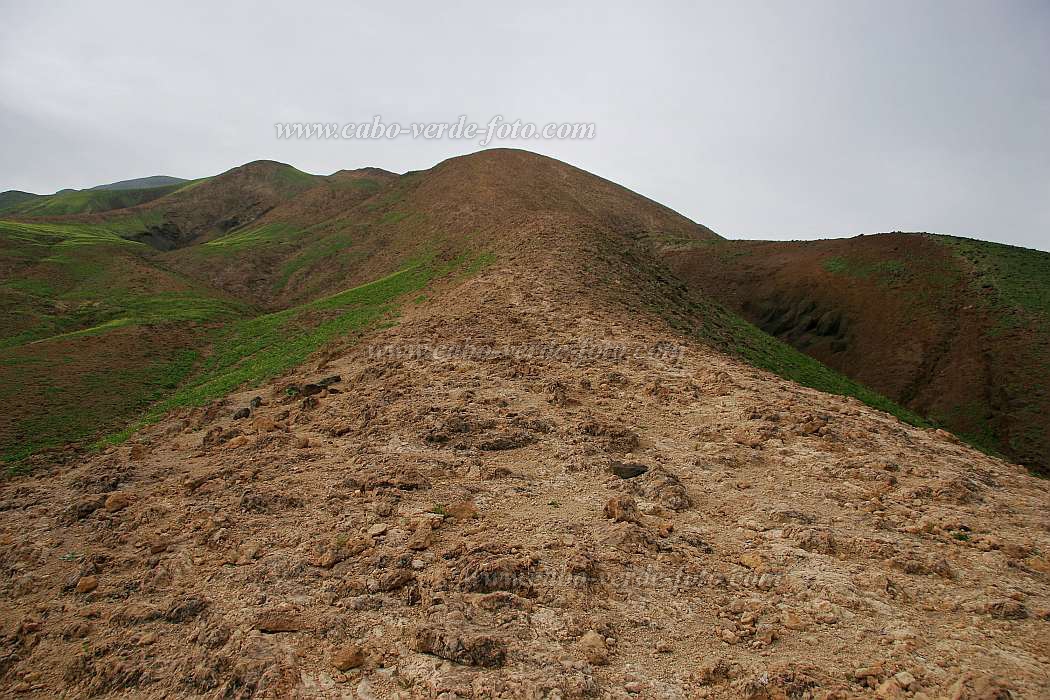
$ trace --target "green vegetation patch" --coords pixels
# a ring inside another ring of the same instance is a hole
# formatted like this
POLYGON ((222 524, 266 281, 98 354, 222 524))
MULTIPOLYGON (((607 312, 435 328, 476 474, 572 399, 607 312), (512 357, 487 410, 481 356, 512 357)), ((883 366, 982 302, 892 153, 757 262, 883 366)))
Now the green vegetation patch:
POLYGON ((887 285, 900 281, 905 277, 908 271, 904 262, 900 260, 893 260, 867 261, 856 258, 838 256, 825 259, 822 265, 824 269, 830 273, 864 279, 874 278, 881 283, 887 285))
POLYGON ((372 193, 376 192, 382 188, 382 183, 375 179, 371 178, 361 178, 350 180, 347 184, 347 186, 352 189, 359 190, 366 193, 372 193))
POLYGON ((184 187, 183 183, 149 188, 121 190, 82 190, 63 192, 51 195, 28 198, 10 203, 0 210, 7 215, 28 216, 60 216, 103 212, 131 207, 161 198, 184 187))
POLYGON ((282 189, 286 189, 292 192, 299 192, 314 186, 323 181, 321 177, 301 171, 293 166, 282 164, 276 171, 274 177, 276 182, 282 189))
POLYGON ((400 303, 410 294, 421 291, 430 281, 457 273, 461 275, 473 274, 492 262, 494 256, 463 254, 444 264, 428 255, 408 265, 404 269, 372 282, 296 307, 230 323, 219 330, 213 340, 212 349, 186 381, 171 395, 155 404, 141 419, 121 432, 108 436, 103 442, 111 444, 120 442, 142 426, 154 422, 170 410, 181 407, 203 405, 243 386, 254 386, 280 375, 305 362, 310 355, 335 338, 365 331, 395 317, 400 303))
POLYGON ((258 227, 239 230, 202 244, 204 249, 220 250, 229 251, 265 245, 275 245, 288 244, 300 237, 304 231, 293 225, 284 222, 267 224, 258 227))
POLYGON ((352 236, 346 232, 339 232, 319 241, 315 245, 305 248, 286 262, 274 282, 274 290, 280 290, 284 288, 293 275, 302 270, 308 270, 322 261, 333 257, 351 248, 353 241, 352 236))
POLYGON ((947 236, 937 236, 938 240, 952 247, 956 253, 971 264, 975 274, 970 283, 988 303, 999 310, 1002 323, 1009 328, 1019 325, 1019 319, 1011 317, 1011 310, 1020 310, 1038 319, 1046 330, 1050 330, 1050 253, 1001 244, 947 236))
MULTIPOLYGON (((47 410, 37 410, 15 421, 12 434, 22 437, 18 442, 0 445, 0 461, 9 475, 21 473, 27 470, 26 458, 39 451, 59 447, 97 435, 101 426, 134 414, 171 392, 193 368, 197 357, 196 352, 187 348, 160 348, 141 362, 115 363, 100 361, 64 377, 63 381, 47 383, 39 376, 33 376, 31 382, 7 384, 0 388, 0 399, 9 404, 17 399, 17 392, 42 391, 38 401, 45 403, 47 410)), ((54 362, 42 362, 37 367, 36 373, 54 371, 54 362)), ((33 371, 34 363, 29 363, 25 371, 33 371)))
POLYGON ((383 225, 391 225, 396 224, 408 217, 412 215, 410 212, 396 211, 386 212, 380 219, 379 223, 383 225))
POLYGON ((116 245, 138 247, 144 249, 143 244, 127 240, 120 236, 121 225, 74 223, 52 223, 9 221, 0 221, 0 237, 9 242, 26 246, 53 247, 59 250, 94 245, 116 245))

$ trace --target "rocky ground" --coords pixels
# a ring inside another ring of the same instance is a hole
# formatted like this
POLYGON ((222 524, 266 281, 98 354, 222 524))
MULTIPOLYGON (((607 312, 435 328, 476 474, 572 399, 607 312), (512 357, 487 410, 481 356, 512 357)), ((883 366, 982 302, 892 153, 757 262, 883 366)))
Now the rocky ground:
POLYGON ((1050 695, 1050 484, 960 444, 948 434, 913 428, 857 402, 801 388, 679 337, 658 320, 589 298, 519 266, 498 265, 405 311, 398 325, 332 352, 280 381, 168 419, 99 456, 0 484, 0 693, 8 697, 683 698, 1038 698, 1050 695), (461 344, 489 352, 370 353, 369 347, 461 344), (563 348, 559 353, 536 353, 536 343, 563 348))

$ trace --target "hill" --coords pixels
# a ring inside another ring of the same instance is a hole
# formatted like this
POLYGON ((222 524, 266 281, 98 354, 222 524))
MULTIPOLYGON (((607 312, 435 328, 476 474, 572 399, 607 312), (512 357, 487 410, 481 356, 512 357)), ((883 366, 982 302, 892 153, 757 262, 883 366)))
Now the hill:
POLYGON ((166 195, 191 181, 168 176, 152 176, 101 185, 82 190, 64 189, 52 195, 40 195, 14 190, 0 193, 0 214, 20 216, 55 216, 108 211, 134 206, 166 195))
POLYGON ((95 186, 87 189, 92 190, 117 190, 144 189, 184 184, 189 183, 186 179, 162 175, 151 176, 126 180, 95 186))
MULTIPOLYGON (((180 294, 211 304, 200 318, 150 318, 151 297, 112 311, 126 332, 154 332, 154 341, 193 332, 199 357, 125 430, 95 452, 23 459, 26 472, 0 483, 0 622, 4 629, 0 687, 9 694, 120 696, 525 697, 986 697, 1037 696, 1046 685, 1050 607, 1050 485, 939 430, 910 424, 879 408, 782 378, 759 364, 920 420, 747 323, 677 279, 659 259, 667 247, 721 245, 715 233, 643 197, 563 163, 520 151, 492 150, 400 176, 370 170, 302 177, 278 164, 250 164, 132 211, 5 224, 5 262, 22 279, 53 264, 72 280, 114 282, 125 268, 159 275, 142 293, 181 283, 180 294), (224 201, 237 201, 235 226, 221 226, 224 201), (129 257, 107 273, 104 262, 121 251, 129 257)), ((50 362, 49 386, 63 386, 62 361, 72 349, 26 352, 20 366, 50 362)), ((71 342, 115 337, 98 316, 61 328, 71 342)), ((53 317, 72 291, 28 289, 53 317)), ((94 346, 120 368, 138 365, 116 345, 94 346)), ((110 391, 103 380, 66 401, 110 391)), ((141 291, 125 273, 128 297, 141 291)))
POLYGON ((0 215, 23 217, 57 217, 67 215, 104 212, 132 207, 167 195, 181 188, 180 183, 162 186, 139 189, 116 189, 64 190, 52 195, 32 195, 15 191, 11 191, 0 194, 0 215))
POLYGON ((984 447, 1007 455, 1037 471, 1050 471, 1050 329, 1050 253, 948 236, 896 233, 809 242, 721 241, 666 251, 665 261, 701 292, 718 300, 764 330, 820 361, 984 447))
POLYGON ((0 192, 0 212, 15 206, 42 196, 40 195, 14 190, 9 191, 0 192))
MULTIPOLYGON (((248 164, 137 206, 112 212, 0 222, 9 281, 3 285, 6 398, 16 406, 0 429, 4 460, 18 464, 39 450, 97 438, 150 407, 149 416, 185 402, 215 399, 247 379, 258 381, 292 367, 304 358, 282 339, 292 329, 328 328, 300 349, 308 354, 345 328, 310 309, 362 285, 397 274, 414 289, 434 276, 516 254, 523 241, 505 236, 506 223, 578 232, 574 247, 564 253, 580 261, 574 275, 595 274, 596 264, 612 270, 630 290, 631 303, 662 315, 682 331, 811 387, 857 397, 918 424, 921 419, 763 334, 715 304, 689 294, 650 253, 667 242, 717 240, 714 233, 649 200, 570 166, 521 152, 503 151, 444 162, 432 170, 399 176, 377 169, 342 171, 326 178, 267 161, 248 164), (274 359, 264 361, 250 350, 262 340, 273 344, 274 359), (146 351, 146 357, 125 356, 127 345, 146 351), (185 388, 200 384, 214 387, 200 394, 185 388), (251 368, 232 371, 248 355, 251 368), (244 344, 246 334, 263 333, 252 343, 244 344), (231 377, 216 383, 216 373, 231 377), (148 331, 150 343, 137 339, 148 331)), ((610 272, 594 285, 609 287, 610 272)), ((376 306, 391 312, 386 296, 376 306)))

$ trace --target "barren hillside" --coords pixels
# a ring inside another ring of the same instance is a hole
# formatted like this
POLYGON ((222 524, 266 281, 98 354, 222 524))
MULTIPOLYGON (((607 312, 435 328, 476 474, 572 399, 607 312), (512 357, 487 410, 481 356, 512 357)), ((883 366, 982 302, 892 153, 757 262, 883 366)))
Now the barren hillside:
MULTIPOLYGON (((659 264, 654 250, 671 239, 714 237, 709 231, 631 193, 553 161, 519 152, 497 151, 447 162, 398 186, 412 188, 374 209, 359 287, 294 306, 244 323, 185 402, 153 418, 124 442, 62 464, 47 464, 0 483, 1 692, 28 696, 454 698, 1040 698, 1050 685, 1050 487, 1018 466, 980 453, 943 431, 915 427, 860 401, 807 388, 746 363, 744 356, 777 357, 812 380, 860 393, 860 389, 795 355, 687 289, 659 264), (375 233, 390 210, 418 217, 417 228, 375 233), (236 362, 220 363, 255 336, 266 339, 236 362), (302 364, 282 366, 285 350, 304 353, 302 364), (332 328, 314 347, 302 340, 319 328, 332 328)), ((201 266, 195 285, 214 274, 201 266)), ((319 279, 333 267, 317 260, 319 279)))

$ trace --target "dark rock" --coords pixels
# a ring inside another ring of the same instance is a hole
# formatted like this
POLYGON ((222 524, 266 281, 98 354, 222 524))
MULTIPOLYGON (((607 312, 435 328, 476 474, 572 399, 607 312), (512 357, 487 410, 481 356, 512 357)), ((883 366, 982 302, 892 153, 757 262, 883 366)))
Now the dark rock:
POLYGON ((430 483, 418 470, 412 467, 397 468, 392 466, 388 467, 383 466, 366 469, 360 473, 346 478, 341 484, 347 488, 367 490, 394 489, 404 491, 420 490, 430 488, 430 483))
POLYGON ((432 654, 441 658, 461 664, 486 667, 499 667, 504 665, 509 647, 508 637, 472 626, 445 626, 429 625, 416 630, 414 637, 414 647, 416 651, 432 654))
POLYGON ((251 414, 251 409, 247 407, 243 407, 236 411, 232 416, 232 420, 239 420, 248 418, 251 414))
POLYGON ((638 463, 632 463, 613 461, 608 468, 609 472, 622 479, 631 479, 643 475, 649 470, 648 466, 638 463))
POLYGON ((479 593, 489 593, 499 591, 507 591, 531 598, 534 594, 530 575, 536 562, 532 556, 512 555, 489 555, 480 556, 468 562, 464 568, 458 575, 458 588, 464 592, 479 593))
POLYGON ((299 498, 278 492, 268 492, 256 490, 246 490, 242 495, 239 504, 241 509, 247 512, 260 513, 270 513, 289 508, 302 507, 302 502, 299 498))
POLYGON ((104 505, 106 499, 106 495, 95 495, 81 498, 79 501, 70 506, 63 512, 62 521, 67 524, 83 519, 89 516, 104 505))
POLYGON ((611 425, 592 420, 584 423, 580 428, 581 433, 587 436, 598 438, 604 442, 605 449, 612 452, 625 453, 633 451, 639 444, 639 438, 636 432, 622 425, 611 425))
POLYGON ((523 431, 515 431, 488 438, 479 442, 478 448, 485 451, 500 451, 520 448, 536 442, 536 438, 527 432, 523 431))
POLYGON ((1028 612, 1024 605, 1014 600, 1003 600, 992 603, 989 607, 989 613, 994 619, 1011 620, 1027 619, 1028 612))
POLYGON ((166 621, 173 623, 180 623, 197 617, 206 609, 208 605, 207 601, 198 596, 190 595, 185 595, 177 598, 173 600, 165 611, 163 616, 166 621))

